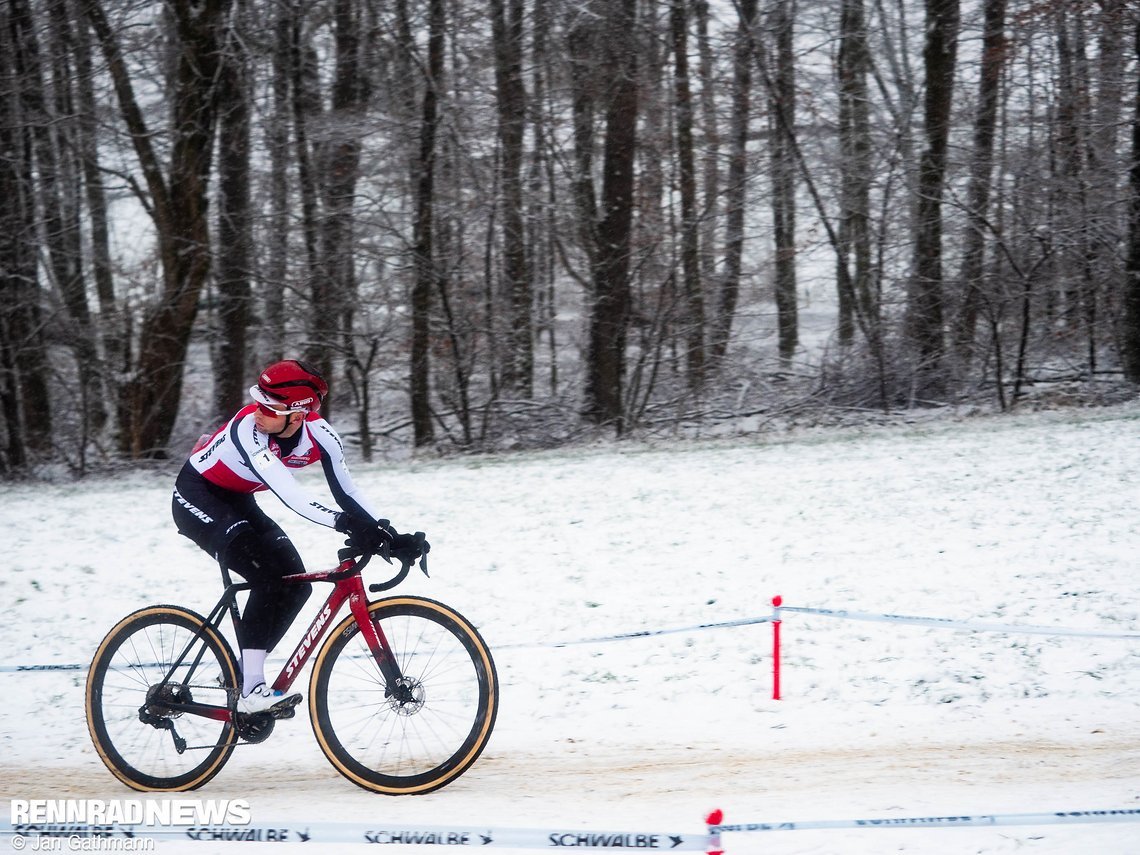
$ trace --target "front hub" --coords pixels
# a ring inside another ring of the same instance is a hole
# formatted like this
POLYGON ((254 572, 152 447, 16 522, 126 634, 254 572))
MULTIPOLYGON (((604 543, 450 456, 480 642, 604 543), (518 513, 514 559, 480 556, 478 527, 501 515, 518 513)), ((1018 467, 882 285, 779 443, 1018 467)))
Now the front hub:
POLYGON ((426 700, 426 694, 422 682, 404 676, 398 681, 395 690, 387 697, 390 708, 399 715, 406 716, 414 715, 419 712, 426 700))

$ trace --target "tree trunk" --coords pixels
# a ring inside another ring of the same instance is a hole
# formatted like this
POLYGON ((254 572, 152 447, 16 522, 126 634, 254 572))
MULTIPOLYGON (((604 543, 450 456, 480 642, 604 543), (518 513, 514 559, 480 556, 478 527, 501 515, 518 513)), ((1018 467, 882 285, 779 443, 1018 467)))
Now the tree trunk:
POLYGON ((721 279, 710 352, 713 361, 719 364, 727 353, 739 295, 743 253, 746 203, 746 181, 748 173, 747 149, 751 101, 752 28, 756 20, 757 0, 741 0, 738 10, 739 17, 734 46, 730 150, 726 192, 724 269, 721 279))
POLYGON ((776 65, 773 85, 769 92, 772 121, 772 148, 771 153, 773 228, 775 244, 775 298, 777 310, 779 356, 782 361, 790 361, 798 345, 798 310, 796 264, 796 248, 795 185, 796 159, 793 139, 796 112, 794 36, 795 0, 777 0, 772 12, 772 24, 776 41, 776 65))
POLYGON ((506 353, 501 376, 503 389, 528 399, 533 392, 533 339, 532 286, 528 272, 523 209, 523 146, 527 115, 522 63, 524 6, 522 0, 490 0, 495 60, 496 94, 500 156, 499 180, 501 191, 503 279, 507 296, 506 353))
POLYGON ((687 378, 691 390, 699 391, 703 385, 705 365, 704 330, 704 305, 700 266, 699 227, 693 147, 693 113, 688 60, 688 0, 672 0, 670 12, 670 27, 674 60, 674 83, 679 191, 681 207, 681 251, 682 282, 686 308, 684 326, 687 378))
POLYGON ((567 28, 567 50, 571 91, 571 110, 574 162, 570 185, 570 189, 575 209, 579 244, 585 253, 592 271, 596 260, 597 201, 593 178, 596 115, 601 73, 595 65, 601 50, 599 29, 592 15, 583 14, 567 28))
POLYGON ((534 338, 536 347, 545 338, 549 372, 548 392, 557 396, 559 389, 558 332, 555 322, 557 311, 556 299, 555 204, 556 183, 553 174, 551 135, 546 117, 548 87, 547 82, 552 76, 552 58, 548 50, 551 23, 548 0, 536 0, 533 13, 531 57, 532 77, 532 94, 530 110, 534 142, 530 167, 527 222, 529 254, 528 259, 528 275, 533 287, 536 306, 534 338))
POLYGON ((718 99, 720 84, 715 75, 715 52, 709 34, 710 13, 708 0, 694 0, 693 6, 696 20, 699 63, 701 121, 700 132, 704 140, 701 158, 701 193, 703 200, 699 207, 699 242, 701 257, 701 280, 706 290, 714 282, 716 274, 716 238, 721 219, 721 161, 718 99))
POLYGON ((943 330, 942 209, 955 70, 959 17, 959 0, 926 0, 927 31, 924 52, 926 83, 923 130, 925 138, 925 147, 920 161, 918 213, 913 280, 907 307, 909 336, 915 359, 915 389, 920 396, 939 397, 944 393, 943 361, 944 349, 943 330))
POLYGON ((841 177, 840 241, 843 247, 839 261, 849 266, 852 289, 839 288, 839 312, 838 335, 840 345, 849 346, 854 342, 856 327, 856 307, 852 302, 860 301, 869 314, 873 314, 871 241, 870 224, 871 147, 867 74, 870 62, 863 0, 844 0, 841 13, 841 42, 838 60, 840 89, 839 130, 841 177))
POLYGON ((1127 28, 1132 5, 1124 0, 1105 0, 1096 19, 1099 28, 1096 69, 1097 82, 1091 115, 1092 127, 1088 137, 1090 219, 1086 226, 1090 301, 1091 321, 1097 318, 1096 306, 1100 305, 1101 328, 1089 325, 1090 370, 1095 368, 1098 344, 1109 335, 1108 322, 1115 324, 1119 317, 1118 297, 1123 284, 1123 267, 1120 263, 1120 247, 1125 242, 1126 216, 1121 190, 1122 163, 1118 153, 1118 139, 1124 106, 1125 71, 1127 67, 1125 49, 1127 28))
MULTIPOLYGON (((1130 381, 1140 384, 1140 80, 1138 80, 1134 94, 1131 130, 1131 163, 1129 171, 1129 223, 1127 264, 1123 300, 1122 351, 1125 374, 1130 381)), ((1136 21, 1133 46, 1135 59, 1140 60, 1140 21, 1136 21)))
POLYGON ((413 245, 414 280, 411 299, 412 317, 412 332, 410 374, 414 443, 417 447, 432 443, 434 436, 430 399, 430 312, 437 274, 434 261, 433 235, 436 147, 439 118, 438 99, 444 71, 444 39, 446 20, 444 0, 429 0, 429 17, 428 62, 422 106, 419 155, 416 172, 416 206, 413 245))
POLYGON ((603 48, 605 74, 609 84, 606 101, 600 215, 594 248, 593 291, 589 307, 589 330, 584 415, 596 424, 612 424, 619 435, 625 430, 623 388, 625 368, 625 349, 630 307, 630 258, 638 111, 637 74, 639 53, 631 44, 637 19, 636 0, 618 0, 608 6, 603 48))
POLYGON ((989 202, 993 173, 995 140, 1002 71, 1007 55, 1005 28, 1006 0, 985 0, 981 72, 974 123, 967 205, 968 226, 964 236, 959 284, 963 292, 961 305, 954 331, 955 350, 960 375, 965 375, 972 359, 977 321, 982 294, 989 202))

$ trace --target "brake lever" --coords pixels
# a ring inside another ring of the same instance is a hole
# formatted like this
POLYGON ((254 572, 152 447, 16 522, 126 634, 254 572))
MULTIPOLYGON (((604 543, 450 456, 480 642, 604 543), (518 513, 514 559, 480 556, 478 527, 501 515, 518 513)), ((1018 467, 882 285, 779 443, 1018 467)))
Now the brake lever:
POLYGON ((431 547, 426 547, 426 534, 422 531, 417 531, 412 535, 418 547, 420 555, 419 567, 426 577, 431 578, 427 566, 427 549, 431 547))

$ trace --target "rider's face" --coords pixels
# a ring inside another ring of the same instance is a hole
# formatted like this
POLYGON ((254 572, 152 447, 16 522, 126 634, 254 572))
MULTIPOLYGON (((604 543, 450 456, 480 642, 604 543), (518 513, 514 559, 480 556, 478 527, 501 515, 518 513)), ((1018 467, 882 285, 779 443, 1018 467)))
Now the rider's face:
POLYGON ((258 429, 268 434, 273 435, 281 434, 287 431, 293 414, 281 413, 273 416, 268 408, 259 405, 255 412, 255 424, 258 429))

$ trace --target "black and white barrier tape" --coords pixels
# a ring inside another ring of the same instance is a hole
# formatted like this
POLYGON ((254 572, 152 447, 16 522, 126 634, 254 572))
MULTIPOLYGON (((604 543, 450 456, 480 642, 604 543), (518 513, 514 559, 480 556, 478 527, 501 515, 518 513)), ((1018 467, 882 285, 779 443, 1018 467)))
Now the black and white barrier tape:
POLYGON ((189 826, 99 825, 64 823, 0 824, 0 837, 43 838, 143 838, 178 839, 217 844, 229 842, 359 843, 405 845, 431 845, 541 849, 567 849, 678 851, 707 851, 710 838, 708 834, 655 831, 599 831, 593 830, 500 828, 480 826, 448 827, 376 823, 306 822, 289 821, 241 825, 193 825, 189 826))

